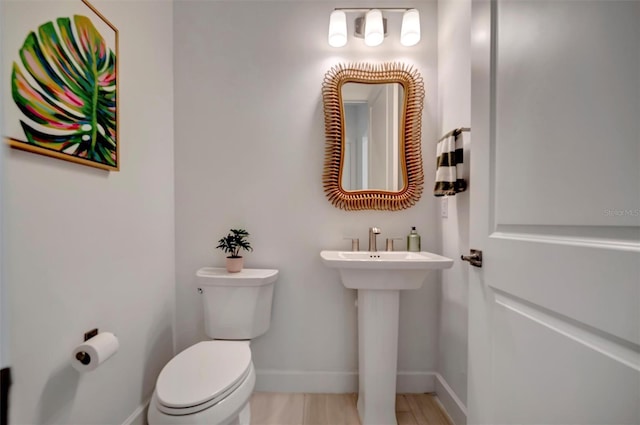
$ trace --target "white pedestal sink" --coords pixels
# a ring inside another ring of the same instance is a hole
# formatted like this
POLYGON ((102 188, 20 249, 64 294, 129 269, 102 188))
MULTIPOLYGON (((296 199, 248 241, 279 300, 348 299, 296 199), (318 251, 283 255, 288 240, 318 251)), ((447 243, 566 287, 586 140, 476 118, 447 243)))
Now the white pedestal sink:
POLYGON ((321 251, 321 258, 326 266, 339 269, 342 282, 346 288, 358 289, 359 391, 357 407, 362 425, 397 425, 395 413, 399 303, 400 290, 417 289, 421 287, 429 270, 451 268, 454 260, 427 252, 369 252, 321 251))

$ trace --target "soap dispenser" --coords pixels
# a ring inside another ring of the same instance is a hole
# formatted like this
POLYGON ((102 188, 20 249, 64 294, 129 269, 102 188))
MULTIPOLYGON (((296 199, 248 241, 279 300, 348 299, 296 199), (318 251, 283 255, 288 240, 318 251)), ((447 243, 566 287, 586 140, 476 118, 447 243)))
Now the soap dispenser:
POLYGON ((415 226, 413 226, 410 233, 407 237, 407 251, 412 252, 420 252, 421 248, 420 236, 417 232, 415 226))

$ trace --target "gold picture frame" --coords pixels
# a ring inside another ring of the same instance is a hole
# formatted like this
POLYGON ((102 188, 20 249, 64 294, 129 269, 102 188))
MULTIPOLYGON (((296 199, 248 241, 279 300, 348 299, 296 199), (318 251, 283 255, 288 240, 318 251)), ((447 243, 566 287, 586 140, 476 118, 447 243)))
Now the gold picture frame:
POLYGON ((362 63, 346 64, 339 64, 330 69, 325 75, 322 87, 326 139, 323 178, 324 191, 329 201, 338 208, 345 210, 387 210, 392 211, 405 209, 414 205, 420 198, 423 191, 424 179, 421 146, 421 131, 423 102, 425 94, 423 81, 419 72, 412 66, 396 62, 390 62, 379 64, 362 63), (400 191, 366 190, 347 191, 341 186, 344 157, 345 122, 341 90, 343 84, 348 82, 375 84, 398 83, 403 87, 405 93, 400 142, 402 172, 406 183, 400 191))
POLYGON ((21 24, 26 30, 26 37, 20 46, 17 38, 15 46, 17 53, 12 64, 8 95, 5 101, 5 140, 13 148, 48 156, 110 171, 120 170, 119 144, 119 44, 117 28, 87 0, 79 0, 55 8, 55 15, 45 23, 39 23, 27 13, 20 15, 21 24))

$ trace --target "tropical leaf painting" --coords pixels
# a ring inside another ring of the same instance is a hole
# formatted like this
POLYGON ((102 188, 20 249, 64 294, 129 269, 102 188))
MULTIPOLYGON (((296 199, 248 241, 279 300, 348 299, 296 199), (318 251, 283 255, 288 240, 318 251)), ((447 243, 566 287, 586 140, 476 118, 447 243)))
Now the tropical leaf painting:
POLYGON ((88 16, 74 15, 70 17, 62 17, 39 26, 37 30, 29 33, 19 51, 19 60, 14 62, 11 77, 11 89, 13 100, 22 114, 20 124, 26 140, 21 142, 35 149, 22 146, 12 146, 42 153, 55 152, 55 156, 63 159, 67 156, 81 160, 75 161, 108 169, 118 170, 116 95, 116 55, 109 47, 88 16))

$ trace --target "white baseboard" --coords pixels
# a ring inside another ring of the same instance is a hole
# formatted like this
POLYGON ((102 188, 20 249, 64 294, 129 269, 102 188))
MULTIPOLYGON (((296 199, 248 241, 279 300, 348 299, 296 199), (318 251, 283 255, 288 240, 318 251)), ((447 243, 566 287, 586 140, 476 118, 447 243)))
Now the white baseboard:
POLYGON ((417 394, 435 391, 436 372, 424 372, 402 371, 398 371, 397 378, 396 393, 407 394, 414 393, 412 394, 417 394))
POLYGON ((150 403, 150 399, 148 399, 137 407, 134 411, 121 425, 147 425, 147 409, 150 403))
POLYGON ((466 407, 446 381, 440 374, 436 373, 435 391, 439 400, 455 425, 467 425, 467 412, 466 407))
MULTIPOLYGON (((298 371, 268 370, 258 370, 255 391, 274 392, 315 393, 355 393, 358 389, 358 372, 298 371)), ((455 425, 467 425, 467 414, 466 407, 441 375, 435 372, 399 371, 397 375, 397 393, 417 393, 436 392, 439 400, 455 425)), ((148 399, 134 410, 132 414, 121 425, 147 425, 146 414, 150 399, 148 399)))
MULTIPOLYGON (((269 370, 257 370, 257 378, 255 391, 274 392, 315 393, 355 393, 358 389, 358 372, 305 371, 269 370)), ((397 393, 421 393, 435 391, 436 372, 429 372, 399 371, 397 377, 397 393)))
POLYGON ((305 371, 275 370, 265 369, 263 370, 257 370, 256 386, 255 391, 274 392, 313 393, 352 393, 357 392, 358 384, 358 374, 354 372, 305 371))
MULTIPOLYGON (((358 389, 358 372, 298 371, 268 370, 258 370, 255 391, 274 392, 315 393, 356 393, 358 389)), ((417 393, 436 392, 439 400, 455 425, 467 425, 467 414, 466 407, 441 375, 435 372, 399 371, 397 375, 397 393, 417 393)), ((121 425, 147 425, 146 414, 150 399, 148 399, 134 410, 132 414, 121 425)))

